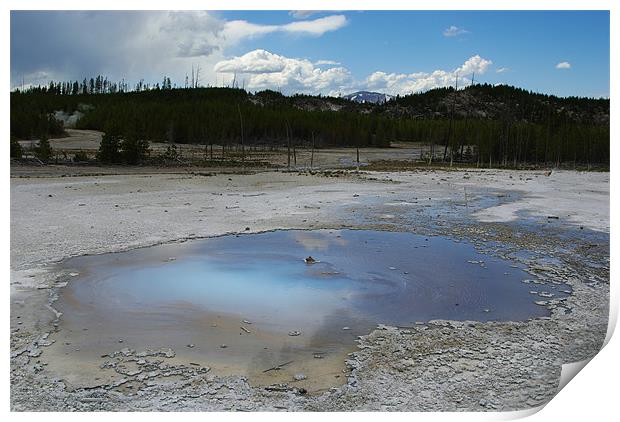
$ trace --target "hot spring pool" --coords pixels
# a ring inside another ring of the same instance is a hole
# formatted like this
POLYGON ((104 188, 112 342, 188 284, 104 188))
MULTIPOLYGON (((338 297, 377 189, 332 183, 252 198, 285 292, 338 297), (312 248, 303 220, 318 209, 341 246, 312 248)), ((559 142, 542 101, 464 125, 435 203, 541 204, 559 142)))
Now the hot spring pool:
POLYGON ((81 359, 91 359, 121 347, 146 348, 171 347, 187 359, 207 364, 225 373, 260 374, 265 368, 292 360, 290 372, 323 368, 333 378, 339 369, 331 367, 328 359, 331 355, 341 366, 343 351, 353 350, 356 336, 368 333, 378 324, 405 326, 434 319, 477 320, 521 320, 548 315, 547 309, 533 302, 542 299, 531 291, 548 291, 556 297, 565 295, 566 285, 541 286, 520 281, 533 277, 514 263, 480 254, 469 244, 440 237, 427 237, 408 233, 356 230, 291 230, 255 234, 233 235, 135 250, 128 252, 75 258, 65 262, 64 267, 80 273, 61 291, 56 307, 63 313, 57 351, 81 359), (309 264, 303 261, 309 255, 320 262, 309 264))

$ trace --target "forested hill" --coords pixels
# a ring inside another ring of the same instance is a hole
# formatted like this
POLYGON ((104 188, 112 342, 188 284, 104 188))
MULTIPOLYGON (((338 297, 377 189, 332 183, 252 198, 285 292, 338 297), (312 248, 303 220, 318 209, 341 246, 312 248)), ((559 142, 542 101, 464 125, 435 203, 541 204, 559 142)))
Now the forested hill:
POLYGON ((454 89, 450 88, 435 89, 424 93, 393 98, 385 108, 390 115, 417 118, 448 117, 454 109, 454 115, 463 118, 483 118, 497 120, 519 121, 534 123, 546 123, 550 118, 564 120, 571 123, 609 125, 610 107, 609 99, 597 99, 574 97, 568 97, 564 98, 527 91, 523 89, 505 85, 492 86, 487 84, 468 87, 455 93, 454 89))
POLYGON ((313 139, 317 146, 388 146, 395 141, 415 141, 444 146, 458 159, 468 159, 528 162, 558 162, 565 161, 606 163, 609 159, 609 99, 564 98, 534 93, 508 86, 475 85, 455 92, 453 88, 434 89, 424 93, 394 97, 382 104, 360 103, 341 98, 300 95, 286 96, 274 91, 251 93, 236 88, 174 88, 164 85, 146 89, 142 87, 131 92, 67 84, 51 84, 47 87, 11 93, 11 136, 17 138, 52 136, 62 132, 62 125, 52 116, 73 116, 79 128, 94 129, 139 137, 146 140, 182 143, 236 143, 240 142, 269 144, 291 142, 308 145, 313 139))

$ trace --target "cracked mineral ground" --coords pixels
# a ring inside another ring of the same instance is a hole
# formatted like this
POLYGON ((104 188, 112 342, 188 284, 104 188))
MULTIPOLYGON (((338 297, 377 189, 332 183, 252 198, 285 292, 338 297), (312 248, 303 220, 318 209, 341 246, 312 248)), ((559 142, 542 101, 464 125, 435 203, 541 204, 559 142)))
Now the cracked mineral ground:
POLYGON ((211 175, 181 174, 74 175, 59 174, 11 179, 11 408, 15 410, 517 410, 543 405, 556 394, 562 364, 592 358, 602 346, 607 327, 609 296, 609 174, 567 171, 429 170, 402 172, 267 172, 211 175))

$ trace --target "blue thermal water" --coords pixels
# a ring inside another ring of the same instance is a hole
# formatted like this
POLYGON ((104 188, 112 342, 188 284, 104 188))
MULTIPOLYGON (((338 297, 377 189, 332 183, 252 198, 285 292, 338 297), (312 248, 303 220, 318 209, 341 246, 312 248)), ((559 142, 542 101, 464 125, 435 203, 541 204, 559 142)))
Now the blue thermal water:
POLYGON ((74 302, 82 303, 118 316, 125 312, 135 317, 142 310, 161 310, 160 319, 186 303, 188 308, 234 315, 262 322, 276 329, 295 327, 337 332, 346 324, 364 331, 379 323, 401 325, 434 319, 479 320, 519 320, 546 315, 549 311, 533 302, 542 299, 531 290, 550 291, 558 298, 567 287, 526 284, 520 281, 532 277, 510 262, 478 253, 470 244, 439 237, 427 237, 407 233, 355 230, 296 231, 292 230, 214 238, 188 243, 149 248, 123 253, 73 259, 70 264, 80 269, 82 276, 69 286, 74 302), (320 262, 308 265, 302 260, 310 255, 320 262))

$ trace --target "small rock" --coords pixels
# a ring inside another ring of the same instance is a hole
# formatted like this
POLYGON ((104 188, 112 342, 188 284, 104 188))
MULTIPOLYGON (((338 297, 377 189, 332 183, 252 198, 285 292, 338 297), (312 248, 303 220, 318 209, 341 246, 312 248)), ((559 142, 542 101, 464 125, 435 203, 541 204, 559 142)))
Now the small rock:
POLYGON ((300 336, 301 334, 301 332, 299 331, 291 331, 287 334, 290 336, 300 336))
POLYGON ((307 377, 306 375, 302 373, 297 373, 299 374, 295 374, 293 378, 297 381, 301 381, 307 379, 307 377))
POLYGON ((222 344, 223 345, 219 345, 221 346, 219 347, 224 349, 228 347, 226 344, 222 344))
POLYGON ((42 350, 40 349, 33 349, 28 352, 28 356, 31 357, 37 357, 41 355, 42 354, 42 350))
POLYGON ((120 354, 122 354, 124 356, 131 356, 135 351, 129 348, 124 348, 120 350, 120 354))

